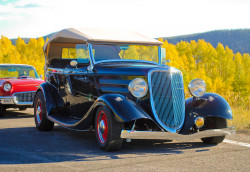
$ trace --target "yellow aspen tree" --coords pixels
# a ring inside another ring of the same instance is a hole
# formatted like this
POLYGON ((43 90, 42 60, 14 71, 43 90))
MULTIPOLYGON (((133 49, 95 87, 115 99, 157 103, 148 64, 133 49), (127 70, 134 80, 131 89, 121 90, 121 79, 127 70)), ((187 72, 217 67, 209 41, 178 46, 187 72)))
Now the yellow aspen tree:
POLYGON ((170 44, 166 41, 165 40, 163 46, 166 50, 166 59, 171 61, 169 62, 171 63, 166 64, 170 66, 176 67, 178 66, 178 62, 177 62, 179 57, 179 53, 178 52, 173 44, 170 44))
POLYGON ((216 48, 217 54, 217 63, 219 74, 220 76, 222 73, 222 59, 223 59, 225 55, 225 51, 224 46, 220 43, 219 42, 216 48))
POLYGON ((235 71, 234 80, 232 84, 233 90, 233 91, 239 95, 238 104, 239 105, 243 106, 245 105, 244 98, 247 97, 247 82, 246 80, 244 68, 242 62, 242 55, 240 53, 236 53, 234 58, 235 66, 236 66, 235 71))
POLYGON ((16 48, 12 43, 7 37, 1 36, 1 44, 0 51, 2 51, 2 54, 1 63, 19 63, 20 61, 20 55, 16 49, 16 48))

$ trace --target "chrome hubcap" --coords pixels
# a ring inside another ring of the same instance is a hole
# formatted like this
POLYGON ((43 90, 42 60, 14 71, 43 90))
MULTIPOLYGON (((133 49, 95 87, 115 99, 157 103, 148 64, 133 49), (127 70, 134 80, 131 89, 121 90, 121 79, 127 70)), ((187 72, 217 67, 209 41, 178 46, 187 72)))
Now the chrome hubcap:
POLYGON ((107 139, 108 133, 108 128, 107 117, 104 111, 102 111, 98 114, 97 123, 97 132, 99 140, 101 143, 105 143, 107 139))
POLYGON ((41 113, 42 111, 40 105, 38 104, 36 111, 37 122, 40 123, 41 121, 41 113))
POLYGON ((106 128, 104 120, 101 120, 99 124, 99 129, 102 135, 105 131, 105 127, 106 128))

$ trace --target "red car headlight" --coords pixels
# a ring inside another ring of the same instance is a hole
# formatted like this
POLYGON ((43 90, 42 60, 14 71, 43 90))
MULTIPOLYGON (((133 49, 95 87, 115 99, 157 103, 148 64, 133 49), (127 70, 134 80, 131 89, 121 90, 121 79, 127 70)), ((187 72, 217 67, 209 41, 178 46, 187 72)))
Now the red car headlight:
POLYGON ((12 86, 10 83, 5 83, 3 86, 4 91, 6 91, 7 92, 11 90, 12 86))

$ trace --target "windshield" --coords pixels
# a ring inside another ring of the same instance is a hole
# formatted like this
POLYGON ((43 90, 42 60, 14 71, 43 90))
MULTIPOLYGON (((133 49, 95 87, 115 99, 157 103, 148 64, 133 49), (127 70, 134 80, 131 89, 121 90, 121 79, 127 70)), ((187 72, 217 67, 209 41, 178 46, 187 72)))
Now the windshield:
POLYGON ((21 77, 25 78, 29 77, 38 79, 39 77, 34 68, 30 66, 0 66, 0 78, 14 78, 21 77))
POLYGON ((73 47, 67 48, 62 48, 62 59, 76 59, 78 63, 89 63, 89 59, 90 59, 89 55, 89 51, 86 44, 77 44, 73 47))
POLYGON ((97 44, 92 46, 93 55, 95 60, 95 62, 99 62, 107 60, 122 60, 120 61, 127 60, 140 60, 153 62, 158 63, 158 46, 135 45, 101 45, 97 44))

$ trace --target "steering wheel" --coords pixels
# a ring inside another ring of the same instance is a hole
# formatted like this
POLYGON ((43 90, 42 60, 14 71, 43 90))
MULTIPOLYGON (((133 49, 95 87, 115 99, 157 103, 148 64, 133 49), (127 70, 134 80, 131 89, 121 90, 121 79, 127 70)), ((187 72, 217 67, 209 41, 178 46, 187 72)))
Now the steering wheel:
POLYGON ((18 78, 27 78, 31 76, 26 76, 26 74, 20 74, 18 78))

